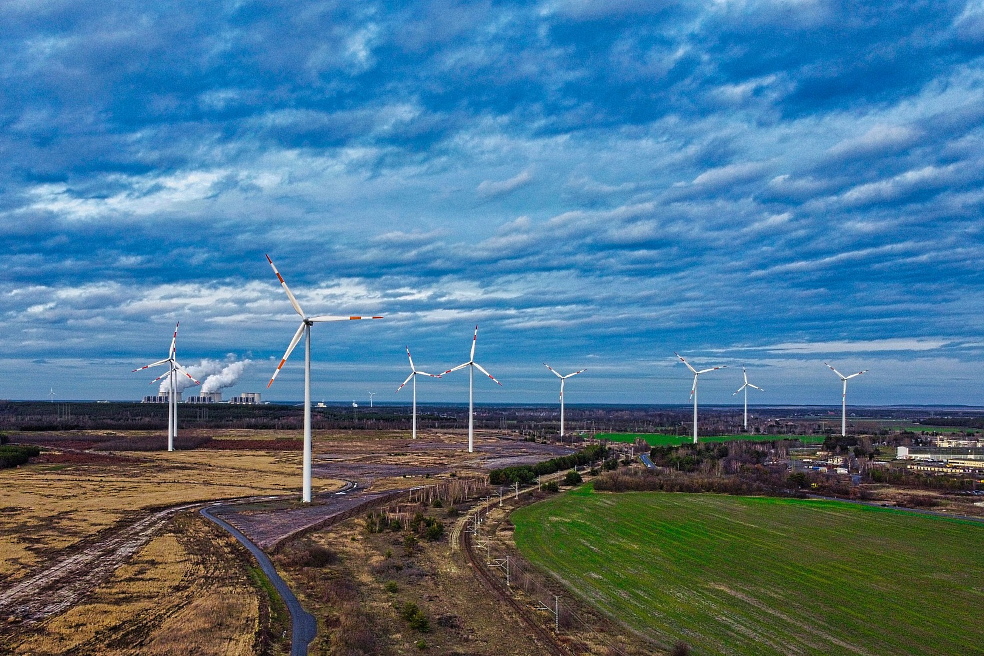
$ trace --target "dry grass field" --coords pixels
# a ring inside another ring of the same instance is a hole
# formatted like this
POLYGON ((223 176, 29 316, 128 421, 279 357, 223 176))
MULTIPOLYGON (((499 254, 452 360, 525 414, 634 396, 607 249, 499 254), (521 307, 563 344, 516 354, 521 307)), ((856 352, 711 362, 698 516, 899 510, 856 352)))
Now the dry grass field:
POLYGON ((265 598, 255 590, 250 579, 245 551, 231 538, 192 511, 178 516, 167 527, 80 604, 39 624, 9 624, 0 631, 0 639, 9 653, 42 655, 71 653, 97 656, 113 654, 169 655, 188 654, 237 656, 257 653, 262 640, 261 615, 268 616, 265 598))

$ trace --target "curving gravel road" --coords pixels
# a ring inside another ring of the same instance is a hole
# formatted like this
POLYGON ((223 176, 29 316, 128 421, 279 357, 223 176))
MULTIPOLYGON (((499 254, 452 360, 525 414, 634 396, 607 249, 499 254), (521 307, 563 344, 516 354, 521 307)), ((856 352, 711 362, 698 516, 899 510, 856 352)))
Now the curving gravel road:
POLYGON ((286 583, 280 576, 267 555, 241 532, 227 522, 211 514, 210 509, 223 507, 216 504, 199 510, 202 516, 223 528, 232 535, 254 555, 263 571, 268 577, 284 601, 290 614, 292 623, 291 656, 307 656, 309 643, 313 640, 317 633, 317 623, 315 617, 303 609, 298 600, 286 583))

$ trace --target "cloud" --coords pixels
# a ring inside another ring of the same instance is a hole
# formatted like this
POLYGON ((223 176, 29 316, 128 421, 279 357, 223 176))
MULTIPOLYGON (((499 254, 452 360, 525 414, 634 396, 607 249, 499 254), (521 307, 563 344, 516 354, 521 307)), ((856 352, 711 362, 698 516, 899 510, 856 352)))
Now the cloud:
POLYGON ((528 169, 509 179, 496 181, 490 180, 485 180, 478 184, 477 191, 478 195, 485 198, 493 198, 505 195, 530 184, 534 179, 532 174, 528 169))

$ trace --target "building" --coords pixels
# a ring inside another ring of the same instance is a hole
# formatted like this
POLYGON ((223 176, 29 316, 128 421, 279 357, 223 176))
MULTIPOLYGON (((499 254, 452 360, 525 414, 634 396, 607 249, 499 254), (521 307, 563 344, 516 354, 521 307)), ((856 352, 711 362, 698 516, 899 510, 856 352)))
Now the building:
MULTIPOLYGON (((169 392, 165 391, 158 394, 159 395, 146 396, 142 398, 142 403, 158 403, 165 404, 169 402, 169 392)), ((176 402, 182 402, 182 392, 176 392, 176 402)))
POLYGON ((209 392, 203 394, 200 396, 191 396, 183 402, 187 403, 206 404, 209 403, 222 403, 222 396, 221 392, 209 392))
POLYGON ((231 398, 229 402, 233 404, 261 404, 261 393, 255 393, 245 392, 237 396, 231 398))

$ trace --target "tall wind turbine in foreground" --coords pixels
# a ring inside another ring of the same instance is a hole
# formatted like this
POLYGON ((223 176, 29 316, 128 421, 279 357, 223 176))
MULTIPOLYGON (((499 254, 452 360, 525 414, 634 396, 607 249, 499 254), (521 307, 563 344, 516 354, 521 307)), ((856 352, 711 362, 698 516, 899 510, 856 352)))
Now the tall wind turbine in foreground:
POLYGON ((842 397, 842 436, 846 436, 846 399, 847 381, 852 378, 859 376, 867 372, 869 370, 865 370, 846 376, 842 374, 826 362, 824 364, 840 377, 843 384, 842 397))
POLYGON ((176 361, 176 338, 180 321, 175 327, 169 352, 168 358, 161 360, 133 370, 134 372, 165 364, 169 365, 169 371, 150 383, 152 384, 168 376, 169 399, 168 404, 168 451, 174 451, 174 443, 177 431, 177 382, 176 377, 179 372, 191 379, 196 386, 201 384, 194 378, 176 361))
POLYGON ((480 365, 474 361, 477 338, 478 326, 476 325, 470 353, 470 359, 469 361, 445 371, 442 375, 467 367, 469 368, 469 414, 468 453, 474 452, 473 443, 473 422, 474 418, 473 403, 473 379, 474 369, 477 368, 497 384, 501 386, 501 383, 490 374, 480 365))
POLYGON ((560 392, 559 396, 560 406, 560 435, 562 439, 564 435, 564 388, 566 380, 567 379, 586 371, 586 368, 567 375, 561 375, 546 363, 543 365, 560 379, 560 392))
POLYGON ((311 476, 312 454, 310 377, 311 369, 311 345, 310 330, 312 325, 317 322, 341 321, 369 319, 382 319, 382 316, 363 317, 359 316, 332 316, 324 315, 309 317, 303 311, 269 256, 267 254, 267 259, 283 288, 293 308, 301 318, 301 323, 286 351, 269 382, 267 388, 271 386, 293 350, 303 336, 305 340, 305 364, 303 474, 302 501, 306 503, 311 502, 311 476))
POLYGON ((413 405, 412 406, 412 439, 416 439, 417 433, 416 375, 423 375, 438 378, 442 375, 436 375, 417 370, 414 364, 408 347, 406 348, 409 362, 411 369, 411 373, 403 383, 397 388, 398 393, 406 384, 412 380, 413 405))
POLYGON ((693 440, 694 445, 698 442, 698 426, 697 422, 698 414, 697 384, 699 375, 715 370, 726 368, 726 366, 717 366, 705 369, 699 371, 695 369, 681 356, 677 352, 675 354, 688 368, 694 375, 693 385, 691 392, 691 397, 694 403, 693 440))
POLYGON ((744 390, 744 427, 747 431, 748 425, 748 414, 747 407, 748 409, 747 389, 750 387, 760 391, 764 391, 763 389, 752 384, 748 381, 746 370, 744 366, 742 369, 743 373, 744 383, 733 395, 735 395, 744 390))

